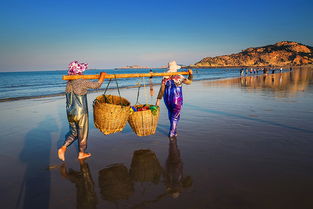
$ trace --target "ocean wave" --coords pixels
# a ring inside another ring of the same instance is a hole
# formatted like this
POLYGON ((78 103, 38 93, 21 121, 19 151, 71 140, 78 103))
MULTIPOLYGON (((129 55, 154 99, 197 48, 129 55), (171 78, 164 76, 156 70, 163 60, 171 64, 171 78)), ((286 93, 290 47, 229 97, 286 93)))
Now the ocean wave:
MULTIPOLYGON (((43 71, 41 72, 34 72, 12 73, 2 73, 0 80, 0 102, 28 99, 64 95, 64 90, 66 85, 66 81, 62 80, 61 76, 65 74, 65 71, 43 71)), ((194 80, 214 80, 226 78, 237 77, 239 76, 239 69, 229 69, 231 70, 223 69, 194 69, 194 80)), ((127 78, 125 79, 117 79, 120 88, 129 88, 134 87, 138 84, 142 84, 149 85, 149 78, 127 78)), ((144 70, 140 69, 141 70, 103 70, 109 73, 119 74, 130 73, 142 73, 149 72, 149 68, 144 70)), ((154 85, 159 84, 162 78, 160 77, 153 77, 152 81, 154 85)), ((97 74, 102 71, 102 70, 90 70, 87 74, 97 74)), ((109 88, 112 89, 116 88, 116 84, 114 80, 112 80, 109 88)), ((164 69, 159 69, 157 70, 153 70, 153 72, 164 72, 164 69)), ((108 81, 107 79, 102 87, 105 89, 108 81)))
MULTIPOLYGON (((65 92, 63 91, 61 92, 49 94, 36 95, 24 96, 10 97, 0 98, 0 102, 16 101, 21 100, 33 99, 44 98, 50 97, 65 96, 65 92)), ((99 88, 101 89, 89 90, 88 91, 88 92, 92 93, 101 92, 102 92, 106 89, 104 88, 99 88)), ((120 89, 131 88, 136 88, 139 86, 135 85, 130 85, 128 86, 119 86, 120 89)), ((110 87, 107 89, 117 89, 117 87, 110 87)), ((153 86, 159 85, 161 84, 153 84, 153 86)), ((141 86, 143 86, 142 84, 141 86)))

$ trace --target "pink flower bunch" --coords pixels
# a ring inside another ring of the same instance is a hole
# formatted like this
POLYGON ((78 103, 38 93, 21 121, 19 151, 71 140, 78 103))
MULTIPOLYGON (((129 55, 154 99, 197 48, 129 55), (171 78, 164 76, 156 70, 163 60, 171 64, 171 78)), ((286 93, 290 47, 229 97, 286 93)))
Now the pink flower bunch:
POLYGON ((74 61, 70 63, 68 67, 68 75, 79 75, 81 74, 87 69, 88 65, 87 63, 78 63, 78 61, 74 61))

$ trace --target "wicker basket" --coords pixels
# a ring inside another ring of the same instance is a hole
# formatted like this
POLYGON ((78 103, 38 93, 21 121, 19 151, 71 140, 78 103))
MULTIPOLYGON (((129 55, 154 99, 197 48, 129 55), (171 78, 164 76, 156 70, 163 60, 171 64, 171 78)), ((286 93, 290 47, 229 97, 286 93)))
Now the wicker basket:
POLYGON ((130 176, 133 181, 138 182, 151 182, 157 184, 159 183, 161 178, 162 172, 162 168, 158 159, 156 155, 153 151, 144 149, 146 150, 136 150, 133 154, 130 170, 130 176))
MULTIPOLYGON (((158 106, 155 116, 154 113, 153 115, 151 110, 147 110, 135 112, 131 113, 128 119, 128 122, 134 132, 139 136, 146 136, 150 135, 155 134, 158 122, 160 110, 160 109, 158 106)), ((139 105, 135 105, 136 108, 139 105)))
POLYGON ((97 97, 94 101, 93 105, 94 115, 94 121, 95 127, 97 127, 102 133, 106 135, 122 131, 125 126, 128 119, 130 113, 129 108, 130 110, 130 102, 124 98, 122 97, 111 95, 102 95, 97 97))

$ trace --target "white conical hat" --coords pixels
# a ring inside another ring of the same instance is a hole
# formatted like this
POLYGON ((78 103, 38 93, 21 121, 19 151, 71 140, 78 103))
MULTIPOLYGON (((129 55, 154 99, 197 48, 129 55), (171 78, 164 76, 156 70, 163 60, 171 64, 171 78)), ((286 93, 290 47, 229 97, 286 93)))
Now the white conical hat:
POLYGON ((178 72, 176 71, 182 67, 178 65, 177 65, 176 61, 172 61, 168 63, 168 71, 166 72, 178 72))

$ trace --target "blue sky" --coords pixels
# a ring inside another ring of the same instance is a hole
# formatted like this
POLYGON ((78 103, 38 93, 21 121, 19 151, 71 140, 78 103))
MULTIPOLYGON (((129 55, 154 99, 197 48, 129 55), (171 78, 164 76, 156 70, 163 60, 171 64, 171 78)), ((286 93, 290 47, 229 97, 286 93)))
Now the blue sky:
POLYGON ((167 0, 157 0, 99 1, 71 1, 65 0, 43 1, 27 0, 21 1, 15 0, 1 1, 0 24, 1 28, 0 39, 0 71, 63 70, 73 60, 89 63, 89 68, 111 68, 129 65, 159 66, 167 64, 171 59, 183 64, 192 64, 207 56, 215 56, 238 52, 249 47, 268 45, 284 40, 294 41, 313 46, 313 1, 309 0, 286 1, 264 0, 257 1, 233 0, 206 0, 179 0, 175 1, 167 0))

